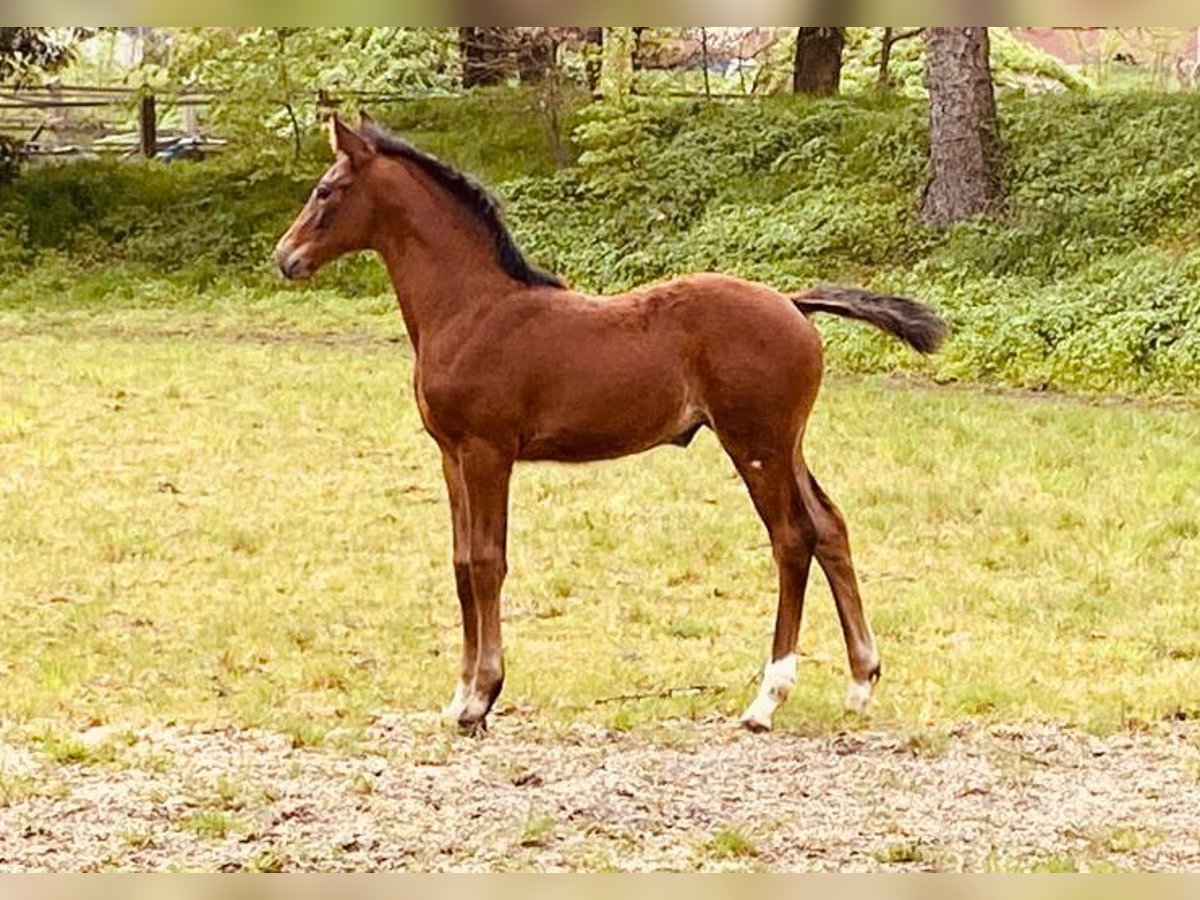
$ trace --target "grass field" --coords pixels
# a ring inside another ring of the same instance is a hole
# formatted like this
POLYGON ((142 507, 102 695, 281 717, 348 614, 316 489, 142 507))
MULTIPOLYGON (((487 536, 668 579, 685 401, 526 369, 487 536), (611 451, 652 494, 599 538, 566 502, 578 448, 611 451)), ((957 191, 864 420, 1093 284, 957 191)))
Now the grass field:
MULTIPOLYGON (((423 433, 410 394, 410 357, 388 304, 285 292, 270 300, 124 312, 8 310, 0 313, 0 716, 11 732, 45 737, 95 723, 133 726, 166 721, 259 725, 289 732, 298 745, 352 740, 382 710, 435 709, 450 695, 460 632, 449 562, 449 526, 437 452, 423 433)), ((866 603, 885 661, 872 726, 933 735, 964 719, 1060 721, 1103 732, 1200 710, 1200 409, 982 393, 834 377, 813 418, 806 456, 848 518, 866 603)), ((668 717, 736 715, 750 697, 769 644, 776 584, 765 535, 717 442, 705 431, 687 451, 670 448, 602 465, 519 467, 514 487, 506 611, 508 681, 498 709, 542 729, 582 718, 622 729, 668 717)), ((777 718, 777 728, 819 732, 856 725, 839 710, 846 663, 831 598, 815 577, 805 613, 797 691, 777 718)))

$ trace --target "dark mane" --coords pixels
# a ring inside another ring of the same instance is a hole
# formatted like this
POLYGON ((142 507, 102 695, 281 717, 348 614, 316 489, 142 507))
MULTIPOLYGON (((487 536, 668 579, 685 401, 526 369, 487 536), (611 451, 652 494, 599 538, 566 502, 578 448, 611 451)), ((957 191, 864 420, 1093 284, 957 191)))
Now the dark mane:
POLYGON ((518 247, 503 221, 498 201, 480 184, 471 177, 374 124, 366 124, 363 129, 363 134, 381 154, 411 162, 444 188, 478 218, 492 239, 500 262, 505 272, 518 281, 528 285, 567 288, 562 278, 531 263, 518 247))

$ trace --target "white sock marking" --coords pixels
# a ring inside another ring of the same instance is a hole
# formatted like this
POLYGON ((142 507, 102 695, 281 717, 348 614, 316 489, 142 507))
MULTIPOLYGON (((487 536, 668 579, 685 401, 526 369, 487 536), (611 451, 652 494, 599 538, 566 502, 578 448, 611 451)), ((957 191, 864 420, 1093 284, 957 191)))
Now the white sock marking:
POLYGON ((454 693, 451 700, 442 710, 442 716, 443 720, 452 723, 457 722, 467 703, 467 699, 469 691, 469 686, 460 680, 456 685, 454 693))
POLYGON ((768 662, 765 667, 762 682, 757 696, 741 717, 742 723, 752 728, 764 730, 770 729, 774 712, 787 699, 795 685, 797 666, 797 660, 794 653, 773 662, 768 662))
POLYGON ((848 686, 844 702, 845 709, 857 714, 865 713, 872 695, 872 684, 868 681, 851 681, 848 686))

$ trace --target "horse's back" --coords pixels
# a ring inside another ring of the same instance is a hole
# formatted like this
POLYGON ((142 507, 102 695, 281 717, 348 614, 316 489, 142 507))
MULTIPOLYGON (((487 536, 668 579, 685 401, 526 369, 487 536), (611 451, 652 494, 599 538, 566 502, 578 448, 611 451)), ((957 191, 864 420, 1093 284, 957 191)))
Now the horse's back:
POLYGON ((679 331, 689 337, 687 350, 707 367, 727 370, 723 374, 729 378, 739 371, 755 371, 761 377, 778 370, 785 377, 820 376, 821 344, 819 335, 809 319, 800 312, 789 298, 767 285, 717 273, 701 273, 682 277, 613 299, 633 298, 633 307, 644 306, 647 319, 664 319, 663 331, 679 331))
POLYGON ((661 303, 664 312, 686 336, 680 349, 686 361, 693 393, 702 402, 710 418, 753 422, 756 411, 777 413, 790 408, 797 417, 806 417, 818 390, 823 370, 821 338, 810 320, 798 311, 790 299, 767 285, 720 274, 705 273, 683 277, 649 290, 648 303, 661 303), (668 299, 655 301, 656 294, 668 299))

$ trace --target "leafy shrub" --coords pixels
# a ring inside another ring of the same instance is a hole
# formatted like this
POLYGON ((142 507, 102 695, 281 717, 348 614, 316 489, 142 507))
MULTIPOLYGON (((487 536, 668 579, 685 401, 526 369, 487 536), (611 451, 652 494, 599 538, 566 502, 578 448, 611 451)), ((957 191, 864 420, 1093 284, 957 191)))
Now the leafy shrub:
POLYGON ((1200 166, 1194 158, 1194 135, 1200 132, 1200 97, 1192 95, 1102 97, 1066 94, 1007 99, 1001 108, 1010 212, 1004 220, 967 222, 941 233, 925 228, 916 217, 927 153, 923 106, 896 101, 808 101, 783 98, 746 107, 643 104, 627 115, 592 111, 575 138, 582 152, 579 167, 546 179, 527 179, 505 186, 528 247, 590 290, 613 290, 688 270, 721 269, 791 290, 816 281, 843 280, 923 296, 945 312, 953 325, 954 339, 934 361, 922 361, 860 326, 822 321, 834 367, 866 371, 913 366, 941 378, 987 379, 1024 386, 1101 390, 1193 391, 1200 380, 1198 345, 1200 243, 1193 226, 1200 203, 1200 166))
MULTIPOLYGON (((1024 91, 1030 88, 1056 87, 1072 91, 1084 91, 1090 87, 1089 82, 1063 65, 1057 58, 1013 35, 1007 27, 991 27, 989 31, 990 63, 995 84, 1002 90, 1024 91)), ((852 27, 846 30, 846 45, 843 56, 842 85, 845 92, 869 92, 876 88, 881 47, 881 28, 852 27)), ((918 98, 926 96, 924 81, 923 37, 917 36, 899 41, 893 45, 889 68, 893 89, 903 96, 918 98)))
MULTIPOLYGON (((527 253, 589 291, 612 291, 690 271, 721 270, 793 290, 821 281, 842 281, 925 298, 948 316, 954 334, 941 354, 926 361, 865 327, 823 317, 821 326, 834 370, 871 371, 912 368, 941 379, 985 379, 1007 384, 1099 391, 1194 392, 1200 376, 1200 242, 1194 225, 1200 206, 1200 166, 1193 147, 1200 128, 1200 94, 1092 96, 1076 93, 1005 98, 1000 107, 1009 213, 1000 221, 972 221, 941 232, 924 227, 916 214, 926 173, 926 111, 922 103, 891 98, 820 101, 783 97, 733 105, 637 98, 625 109, 591 104, 568 115, 575 165, 557 167, 546 130, 526 93, 483 92, 469 99, 427 99, 379 111, 379 118, 450 160, 478 172, 508 202, 508 219, 527 253)), ((264 164, 248 152, 192 166, 114 163, 34 170, 0 192, 0 268, 23 272, 31 296, 50 297, 36 262, 47 254, 76 266, 123 265, 126 271, 170 272, 198 290, 274 278, 269 253, 328 157, 317 138, 299 165, 264 164)), ((357 296, 388 292, 384 273, 367 256, 340 261, 320 282, 357 296)), ((124 295, 108 282, 113 303, 124 295)))
POLYGON ((259 173, 232 160, 196 166, 170 166, 157 162, 105 162, 43 167, 22 177, 0 197, 0 212, 12 219, 28 250, 54 249, 64 251, 84 262, 102 263, 118 259, 170 270, 199 264, 248 267, 264 260, 278 234, 279 224, 294 212, 311 186, 311 178, 259 173))

